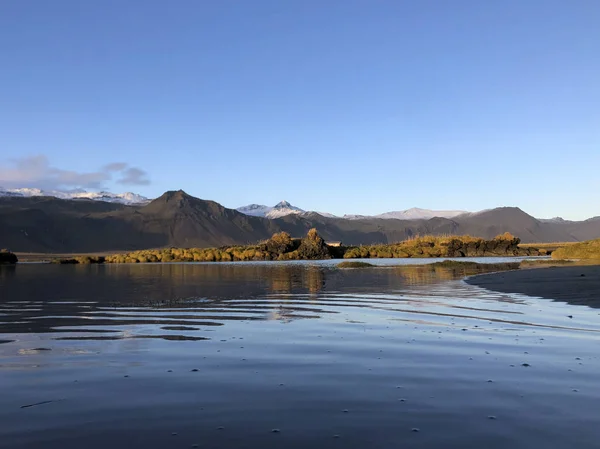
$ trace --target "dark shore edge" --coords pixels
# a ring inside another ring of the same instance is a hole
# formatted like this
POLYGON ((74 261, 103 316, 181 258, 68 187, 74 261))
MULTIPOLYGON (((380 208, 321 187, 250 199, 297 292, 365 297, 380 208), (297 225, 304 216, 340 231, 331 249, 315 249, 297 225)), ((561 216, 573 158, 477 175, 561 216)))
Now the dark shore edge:
POLYGON ((596 308, 600 308, 600 262, 594 265, 555 266, 523 268, 515 270, 495 272, 491 273, 477 274, 464 278, 465 283, 496 292, 520 294, 580 305, 585 305, 596 308))

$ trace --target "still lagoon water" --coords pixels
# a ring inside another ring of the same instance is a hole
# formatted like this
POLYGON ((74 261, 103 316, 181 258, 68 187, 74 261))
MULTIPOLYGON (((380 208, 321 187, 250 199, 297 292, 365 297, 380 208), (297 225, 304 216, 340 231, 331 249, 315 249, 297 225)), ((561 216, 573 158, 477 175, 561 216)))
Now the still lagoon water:
MULTIPOLYGON (((0 268, 0 448, 306 448, 566 448, 600 448, 600 310, 516 294, 495 293, 464 283, 464 272, 416 267, 339 270, 326 263, 257 263, 68 266, 29 264, 0 268)), ((376 263, 398 264, 398 260, 376 263)))

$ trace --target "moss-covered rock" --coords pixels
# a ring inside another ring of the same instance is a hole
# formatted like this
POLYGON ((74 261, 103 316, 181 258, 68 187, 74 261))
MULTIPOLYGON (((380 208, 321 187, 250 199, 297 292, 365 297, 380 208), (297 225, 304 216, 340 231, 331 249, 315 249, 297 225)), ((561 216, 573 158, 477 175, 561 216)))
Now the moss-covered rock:
POLYGON ((339 268, 366 268, 375 267, 375 265, 366 262, 356 261, 345 261, 340 263, 336 266, 339 268))
POLYGON ((303 238, 297 251, 300 259, 311 260, 330 259, 331 255, 329 248, 322 237, 318 234, 317 230, 315 228, 308 230, 307 236, 303 238))
POLYGON ((281 232, 273 235, 264 245, 264 250, 278 257, 283 254, 291 252, 298 248, 297 246, 289 234, 285 232, 281 232))

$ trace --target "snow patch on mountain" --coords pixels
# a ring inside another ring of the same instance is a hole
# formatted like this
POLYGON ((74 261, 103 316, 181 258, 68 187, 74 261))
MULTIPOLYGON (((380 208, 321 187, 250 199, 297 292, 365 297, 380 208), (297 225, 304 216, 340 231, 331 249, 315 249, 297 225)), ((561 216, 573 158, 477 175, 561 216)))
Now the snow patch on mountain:
POLYGON ((407 210, 397 211, 393 211, 373 216, 359 215, 344 215, 343 218, 353 220, 378 218, 383 219, 415 220, 420 219, 430 219, 435 217, 446 218, 453 218, 468 213, 467 211, 453 210, 433 210, 417 208, 412 208, 407 210))
POLYGON ((302 215, 307 212, 302 209, 297 207, 284 200, 272 207, 257 204, 253 204, 237 208, 237 211, 247 215, 262 217, 273 219, 293 214, 302 215))
POLYGON ((117 193, 113 193, 104 191, 96 192, 91 192, 81 189, 65 191, 55 190, 45 190, 34 188, 27 188, 5 189, 0 186, 0 197, 4 196, 19 197, 38 197, 45 196, 68 200, 81 199, 85 199, 97 201, 101 201, 131 205, 147 204, 151 200, 145 197, 131 192, 117 193))
POLYGON ((349 214, 340 217, 330 213, 314 211, 306 211, 290 204, 288 201, 282 201, 273 207, 257 204, 253 204, 237 208, 236 210, 247 215, 269 218, 280 218, 292 214, 307 216, 311 214, 317 214, 329 218, 341 218, 350 220, 369 219, 377 218, 382 219, 396 219, 405 220, 430 219, 435 217, 452 218, 469 212, 458 210, 447 210, 443 211, 414 208, 402 211, 393 211, 373 216, 349 214))
POLYGON ((282 201, 274 206, 266 215, 267 218, 278 218, 289 215, 293 214, 297 214, 299 215, 305 213, 305 211, 299 208, 292 205, 286 201, 282 201))
POLYGON ((264 205, 255 204, 251 204, 251 205, 240 207, 236 209, 239 212, 250 216, 265 217, 266 215, 272 208, 268 206, 264 205))
POLYGON ((327 218, 340 218, 340 217, 330 213, 324 212, 312 211, 308 211, 310 212, 305 212, 303 215, 311 214, 315 214, 320 215, 327 218))
POLYGON ((417 208, 412 208, 401 211, 394 211, 376 215, 375 218, 408 220, 423 219, 430 219, 435 217, 446 218, 452 218, 465 213, 467 211, 451 210, 432 210, 417 208))
POLYGON ((565 223, 571 220, 565 220, 564 218, 560 217, 554 217, 552 218, 547 219, 543 218, 539 218, 537 219, 541 222, 550 223, 565 223))
POLYGON ((368 219, 373 217, 371 216, 355 214, 345 214, 342 218, 344 219, 353 220, 368 219))

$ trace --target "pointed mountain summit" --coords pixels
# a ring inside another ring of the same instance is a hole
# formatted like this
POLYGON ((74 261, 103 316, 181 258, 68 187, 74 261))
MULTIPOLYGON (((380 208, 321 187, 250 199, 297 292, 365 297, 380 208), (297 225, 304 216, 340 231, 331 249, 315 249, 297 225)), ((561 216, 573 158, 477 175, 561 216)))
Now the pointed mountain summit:
POLYGON ((181 189, 176 191, 167 191, 157 198, 151 201, 144 209, 148 210, 156 208, 163 207, 166 205, 181 207, 189 203, 190 200, 198 200, 200 199, 191 196, 181 189))
POLYGON ((231 219, 240 214, 236 211, 226 208, 218 203, 209 200, 205 200, 192 196, 181 190, 175 191, 168 191, 139 210, 143 214, 149 214, 167 217, 175 215, 180 216, 186 216, 195 218, 204 217, 216 218, 217 217, 223 217, 231 219))
POLYGON ((136 218, 145 224, 140 227, 148 228, 161 235, 169 236, 169 245, 186 247, 195 246, 215 246, 226 245, 244 242, 253 242, 270 237, 278 228, 274 227, 269 221, 263 218, 247 216, 235 210, 226 208, 219 203, 194 197, 181 190, 166 192, 146 206, 139 209, 136 218))
POLYGON ((267 218, 277 218, 292 214, 302 214, 306 211, 292 205, 287 201, 283 200, 274 206, 266 215, 267 218))

